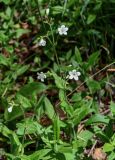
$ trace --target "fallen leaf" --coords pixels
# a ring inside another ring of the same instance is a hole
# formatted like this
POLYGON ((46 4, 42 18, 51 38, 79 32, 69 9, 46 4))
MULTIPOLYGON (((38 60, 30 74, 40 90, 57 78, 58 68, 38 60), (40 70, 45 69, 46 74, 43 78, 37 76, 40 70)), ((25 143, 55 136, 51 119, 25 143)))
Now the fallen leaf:
POLYGON ((101 148, 96 148, 92 154, 92 158, 95 160, 106 160, 107 156, 106 158, 106 152, 105 154, 101 148))

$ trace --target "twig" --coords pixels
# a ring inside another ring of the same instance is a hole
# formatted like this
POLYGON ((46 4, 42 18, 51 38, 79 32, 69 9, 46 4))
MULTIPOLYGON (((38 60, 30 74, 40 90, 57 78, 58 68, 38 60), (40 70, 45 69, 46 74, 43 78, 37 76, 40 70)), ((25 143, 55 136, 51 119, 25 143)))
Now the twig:
MULTIPOLYGON (((89 158, 92 154, 94 149, 97 144, 98 140, 96 140, 91 149, 88 155, 89 158)), ((104 130, 106 126, 103 126, 102 131, 104 130)))
POLYGON ((89 158, 91 156, 96 145, 98 141, 99 140, 96 140, 91 149, 88 155, 89 158))

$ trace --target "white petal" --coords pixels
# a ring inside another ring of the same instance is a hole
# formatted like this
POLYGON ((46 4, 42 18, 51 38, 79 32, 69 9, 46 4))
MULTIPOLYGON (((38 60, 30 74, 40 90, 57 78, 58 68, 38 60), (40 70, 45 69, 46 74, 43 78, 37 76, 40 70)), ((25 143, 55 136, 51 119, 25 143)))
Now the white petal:
POLYGON ((65 35, 67 35, 67 32, 62 33, 65 35))
POLYGON ((69 77, 69 75, 67 75, 66 78, 67 80, 69 77))
POLYGON ((61 28, 58 28, 58 32, 60 32, 61 28))
POLYGON ((11 114, 12 110, 13 107, 12 106, 8 108, 8 112, 10 112, 11 114))
POLYGON ((69 79, 73 79, 74 77, 75 76, 71 75, 70 74, 69 79))
POLYGON ((44 79, 43 78, 39 79, 43 82, 44 82, 44 79))
POLYGON ((68 27, 65 27, 65 31, 68 31, 68 27))
POLYGON ((78 76, 74 76, 74 79, 77 81, 78 80, 78 76))
POLYGON ((61 31, 58 33, 61 35, 63 35, 63 32, 61 31))
POLYGON ((79 72, 77 72, 77 75, 80 76, 82 74, 79 72))
POLYGON ((61 25, 61 28, 65 28, 65 25, 61 25))
POLYGON ((73 72, 71 71, 69 71, 69 75, 73 74, 73 72))

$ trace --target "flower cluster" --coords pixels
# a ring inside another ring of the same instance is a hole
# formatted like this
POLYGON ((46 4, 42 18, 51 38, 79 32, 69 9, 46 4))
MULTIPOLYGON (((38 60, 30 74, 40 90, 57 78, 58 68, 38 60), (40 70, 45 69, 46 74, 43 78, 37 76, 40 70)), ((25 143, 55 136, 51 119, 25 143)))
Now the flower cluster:
POLYGON ((79 75, 80 77, 81 73, 77 71, 75 69, 71 71, 69 71, 69 73, 66 78, 71 79, 73 79, 77 81, 78 79, 79 81, 79 75))
POLYGON ((46 75, 42 72, 38 73, 40 72, 37 72, 37 79, 42 81, 43 83, 44 81, 45 78, 46 80, 46 75))
MULTIPOLYGON (((58 29, 59 36, 60 35, 67 35, 68 27, 64 26, 66 25, 61 25, 58 29)), ((43 38, 39 41, 38 45, 41 46, 46 46, 46 40, 44 40, 43 38)))
POLYGON ((46 45, 46 41, 43 39, 41 39, 39 43, 39 46, 45 46, 46 45))
MULTIPOLYGON (((69 71, 69 73, 66 78, 71 80, 72 79, 77 80, 75 81, 79 80, 79 76, 82 74, 80 72, 74 69, 75 70, 69 71)), ((46 80, 46 74, 42 72, 38 73, 40 72, 37 72, 37 79, 42 81, 43 83, 44 81, 45 78, 46 80)))
POLYGON ((65 27, 65 25, 62 25, 62 26, 58 28, 59 35, 67 35, 68 27, 65 27))

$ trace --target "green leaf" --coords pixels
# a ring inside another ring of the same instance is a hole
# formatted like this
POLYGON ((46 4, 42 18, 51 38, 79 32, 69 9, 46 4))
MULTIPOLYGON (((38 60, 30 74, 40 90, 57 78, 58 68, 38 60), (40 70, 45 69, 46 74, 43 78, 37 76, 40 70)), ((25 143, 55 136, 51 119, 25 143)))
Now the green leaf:
POLYGON ((113 152, 115 151, 111 152, 109 156, 108 155, 108 160, 115 160, 115 152, 113 152))
POLYGON ((23 148, 21 143, 20 142, 18 137, 15 132, 11 132, 13 133, 9 136, 9 138, 11 142, 11 153, 13 153, 15 155, 19 155, 22 151, 23 148))
POLYGON ((112 144, 108 143, 105 143, 103 147, 104 152, 110 152, 114 150, 115 148, 112 144))
POLYGON ((17 77, 21 75, 27 71, 29 69, 30 65, 25 65, 17 69, 15 73, 14 72, 15 76, 16 77, 17 77))
POLYGON ((9 64, 8 58, 7 58, 1 54, 0 55, 0 65, 8 66, 9 64))
POLYGON ((92 139, 93 135, 93 133, 87 130, 80 132, 77 136, 79 137, 77 138, 83 139, 83 141, 87 142, 87 141, 92 139))
POLYGON ((11 143, 11 153, 15 155, 17 155, 21 152, 23 148, 22 149, 22 144, 20 142, 18 137, 15 132, 14 132, 10 130, 4 125, 0 123, 0 133, 6 137, 9 138, 9 139, 11 143))
POLYGON ((67 99, 65 94, 65 90, 61 89, 59 91, 59 98, 61 102, 65 101, 67 99))
POLYGON ((52 150, 50 149, 42 149, 40 150, 39 150, 35 152, 29 156, 27 157, 31 160, 39 160, 42 159, 40 160, 44 159, 44 157, 52 150))
POLYGON ((94 123, 103 123, 108 124, 109 122, 109 118, 106 116, 99 114, 95 114, 97 115, 94 115, 90 118, 87 120, 86 125, 90 125, 94 123))
POLYGON ((0 2, 2 2, 6 4, 6 5, 10 3, 12 1, 10 0, 0 0, 0 2))
POLYGON ((45 84, 38 82, 33 82, 28 84, 27 84, 22 87, 19 92, 19 94, 21 94, 26 97, 27 97, 33 94, 34 93, 38 93, 36 94, 43 92, 47 89, 47 86, 45 84))
POLYGON ((6 14, 10 19, 12 11, 10 7, 7 7, 6 12, 6 14))
POLYGON ((29 134, 33 134, 37 132, 37 128, 38 122, 34 121, 30 118, 25 118, 27 119, 24 119, 22 123, 17 123, 17 125, 16 125, 18 129, 17 130, 17 134, 22 136, 23 135, 29 134))
POLYGON ((75 56, 78 63, 81 63, 82 61, 81 53, 80 52, 78 48, 76 46, 75 49, 75 56))
POLYGON ((28 99, 22 95, 18 93, 17 95, 16 93, 16 97, 17 99, 19 104, 21 104, 21 107, 25 108, 23 109, 31 108, 32 107, 29 99, 28 99))
POLYGON ((68 160, 73 160, 75 157, 76 156, 72 153, 62 153, 65 155, 65 159, 68 160))
POLYGON ((92 14, 90 14, 87 19, 87 24, 91 24, 96 18, 96 15, 92 14))
POLYGON ((24 110, 23 112, 22 109, 18 106, 14 106, 12 111, 10 114, 7 109, 5 110, 4 117, 6 121, 11 121, 23 115, 24 114, 24 110))
POLYGON ((72 106, 72 105, 65 101, 62 101, 61 104, 60 104, 64 111, 70 116, 72 116, 74 111, 73 107, 72 106))
POLYGON ((72 153, 72 146, 71 146, 68 144, 62 144, 64 145, 59 145, 58 147, 58 151, 62 153, 72 153))
POLYGON ((47 97, 45 97, 44 100, 45 108, 45 112, 51 120, 54 120, 55 112, 53 105, 51 103, 47 97))
POLYGON ((85 118, 85 115, 86 117, 89 112, 90 114, 90 103, 88 107, 88 105, 84 105, 80 108, 76 109, 73 114, 73 117, 72 117, 74 125, 78 125, 83 118, 85 118))
POLYGON ((88 87, 91 93, 95 93, 97 91, 101 89, 101 87, 98 81, 96 81, 92 79, 88 79, 87 84, 88 87))
POLYGON ((78 102, 81 101, 83 97, 82 96, 81 92, 79 93, 74 93, 71 99, 73 103, 74 102, 78 102))
POLYGON ((15 33, 16 31, 16 38, 20 38, 23 34, 29 33, 31 31, 29 29, 25 29, 19 28, 20 29, 16 29, 15 33))
POLYGON ((55 83, 57 87, 58 88, 62 89, 66 89, 65 84, 66 86, 66 81, 65 81, 54 72, 52 70, 51 76, 52 74, 55 80, 55 83))
POLYGON ((61 6, 55 6, 51 8, 51 11, 53 15, 62 14, 64 8, 61 6))
POLYGON ((92 53, 88 59, 86 67, 86 71, 87 70, 91 67, 92 67, 98 62, 98 58, 100 54, 100 52, 98 51, 93 53, 92 53))
POLYGON ((112 101, 111 100, 110 107, 111 113, 112 113, 114 117, 115 115, 115 103, 112 101))

